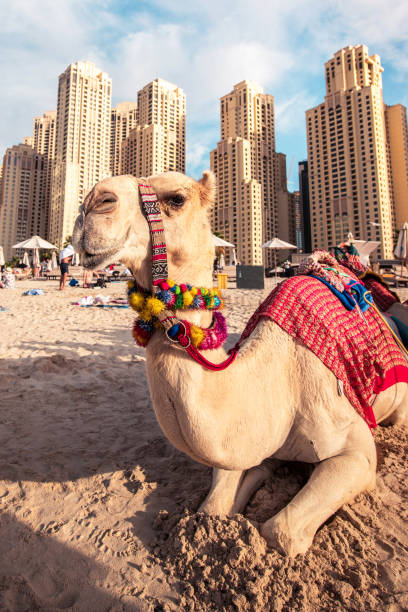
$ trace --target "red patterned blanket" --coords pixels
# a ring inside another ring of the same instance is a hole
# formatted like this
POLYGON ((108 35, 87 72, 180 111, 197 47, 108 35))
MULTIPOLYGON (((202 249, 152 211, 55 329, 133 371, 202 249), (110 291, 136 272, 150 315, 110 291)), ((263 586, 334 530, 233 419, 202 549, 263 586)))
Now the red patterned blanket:
POLYGON ((347 310, 330 290, 319 280, 305 276, 296 276, 279 284, 258 308, 249 320, 241 337, 240 342, 249 336, 255 328, 261 317, 270 317, 285 331, 308 347, 333 373, 343 384, 344 392, 349 401, 370 427, 376 427, 376 421, 370 403, 372 396, 398 382, 408 382, 408 364, 393 338, 387 326, 372 306, 363 315, 357 307, 351 311, 347 310))

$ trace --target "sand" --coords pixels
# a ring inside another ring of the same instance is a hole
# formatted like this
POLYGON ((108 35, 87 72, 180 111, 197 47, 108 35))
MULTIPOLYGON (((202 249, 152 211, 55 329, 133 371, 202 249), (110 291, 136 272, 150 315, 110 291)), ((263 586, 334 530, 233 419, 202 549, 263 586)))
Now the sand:
MULTIPOLYGON (((56 281, 20 281, 13 290, 0 290, 0 305, 9 309, 0 315, 0 610, 19 612, 37 610, 111 611, 240 610, 384 610, 396 612, 408 609, 408 488, 407 433, 398 427, 380 428, 374 433, 381 455, 375 492, 360 495, 352 504, 344 506, 319 531, 309 552, 291 560, 269 549, 257 531, 257 524, 278 511, 305 482, 309 468, 295 464, 283 466, 251 500, 244 515, 223 520, 194 513, 210 486, 211 471, 176 451, 164 438, 154 418, 146 384, 144 351, 136 346, 131 337, 132 311, 127 309, 79 308, 72 303, 86 294, 124 295, 125 283, 112 284, 102 290, 69 289, 59 293, 56 281), (22 297, 23 291, 36 286, 46 290, 45 296, 22 297)), ((227 290, 227 316, 233 343, 249 316, 267 291, 227 290)))

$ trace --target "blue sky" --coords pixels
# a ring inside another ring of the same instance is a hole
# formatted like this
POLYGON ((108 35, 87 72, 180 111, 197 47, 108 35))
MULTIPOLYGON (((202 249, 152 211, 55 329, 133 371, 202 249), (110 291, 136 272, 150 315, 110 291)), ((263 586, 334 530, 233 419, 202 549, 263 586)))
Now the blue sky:
POLYGON ((189 0, 126 0, 121 1, 69 0, 4 0, 0 4, 0 22, 3 26, 0 41, 0 73, 2 77, 2 94, 0 98, 0 154, 32 132, 33 117, 56 108, 57 78, 72 61, 89 59, 109 74, 113 82, 113 104, 126 100, 136 100, 137 91, 154 78, 161 77, 183 87, 187 97, 187 173, 196 177, 209 165, 209 152, 219 140, 219 98, 244 79, 254 80, 275 97, 277 150, 287 154, 288 168, 294 158, 289 188, 297 188, 297 162, 306 157, 304 111, 324 100, 324 63, 339 49, 350 44, 367 44, 370 54, 379 53, 384 68, 383 79, 384 99, 387 104, 401 103, 408 106, 408 1, 396 0, 390 6, 382 0, 318 0, 314 2, 262 0, 189 0))

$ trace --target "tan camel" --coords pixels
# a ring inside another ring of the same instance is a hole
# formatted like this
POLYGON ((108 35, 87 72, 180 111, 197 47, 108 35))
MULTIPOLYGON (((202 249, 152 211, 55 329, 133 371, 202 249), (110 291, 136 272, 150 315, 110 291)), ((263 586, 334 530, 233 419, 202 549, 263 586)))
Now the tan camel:
MULTIPOLYGON (((366 424, 343 395, 338 395, 336 378, 312 352, 293 339, 270 320, 263 319, 254 332, 244 343, 235 361, 228 369, 218 372, 205 370, 180 348, 169 343, 162 332, 156 331, 147 347, 147 374, 154 410, 162 430, 173 445, 197 461, 214 468, 212 487, 199 511, 225 516, 243 511, 249 498, 267 477, 277 460, 294 460, 317 464, 309 481, 287 506, 261 526, 261 532, 269 544, 293 556, 308 549, 319 526, 343 504, 349 502, 359 493, 375 486, 376 452, 372 434, 366 424)), ((81 250, 86 268, 96 268, 120 260, 131 270, 138 284, 152 290, 152 253, 148 225, 141 208, 137 179, 129 175, 106 179, 96 185, 85 201, 82 212, 76 222, 73 242, 76 250, 81 250)), ((157 194, 162 212, 168 254, 169 276, 176 282, 211 287, 214 250, 208 215, 214 196, 214 176, 206 172, 198 182, 179 173, 170 172, 147 179, 157 194)), ((374 409, 377 422, 389 418, 394 423, 406 423, 407 387, 400 383, 378 395, 374 409)), ((204 310, 183 311, 181 317, 203 327, 211 325, 212 313, 204 310)), ((222 348, 205 352, 210 361, 221 363, 227 356, 222 348)))

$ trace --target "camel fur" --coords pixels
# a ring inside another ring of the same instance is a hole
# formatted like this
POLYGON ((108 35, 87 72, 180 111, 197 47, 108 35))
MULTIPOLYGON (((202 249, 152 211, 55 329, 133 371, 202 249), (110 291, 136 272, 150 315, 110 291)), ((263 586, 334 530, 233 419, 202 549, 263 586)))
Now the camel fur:
MULTIPOLYGON (((214 468, 211 490, 198 510, 224 516, 243 511, 250 497, 262 483, 279 460, 294 460, 316 464, 308 482, 287 506, 261 526, 261 532, 269 544, 291 556, 306 552, 321 524, 341 506, 351 501, 359 493, 375 486, 376 452, 372 433, 344 396, 338 395, 336 378, 313 353, 284 332, 271 320, 262 319, 254 332, 244 343, 235 361, 228 369, 218 372, 205 370, 180 348, 169 343, 160 331, 154 334, 146 349, 148 383, 156 416, 164 433, 173 445, 197 461, 214 468)), ((137 179, 131 176, 120 176, 106 179, 97 184, 87 197, 75 225, 73 246, 81 252, 85 267, 92 269, 119 260, 131 270, 138 284, 148 290, 152 288, 152 255, 148 225, 141 208, 137 179)), ((170 172, 145 179, 156 192, 162 212, 168 255, 169 277, 177 283, 189 283, 196 286, 211 287, 214 249, 208 213, 214 198, 214 176, 206 171, 198 182, 177 172, 170 172), (182 196, 183 204, 173 202, 175 195, 182 196)), ((407 422, 407 384, 399 383, 377 396, 374 406, 376 421, 407 422)), ((204 310, 184 311, 179 316, 203 327, 211 325, 212 313, 204 310)), ((227 357, 223 348, 203 352, 213 362, 220 363, 227 357)))

